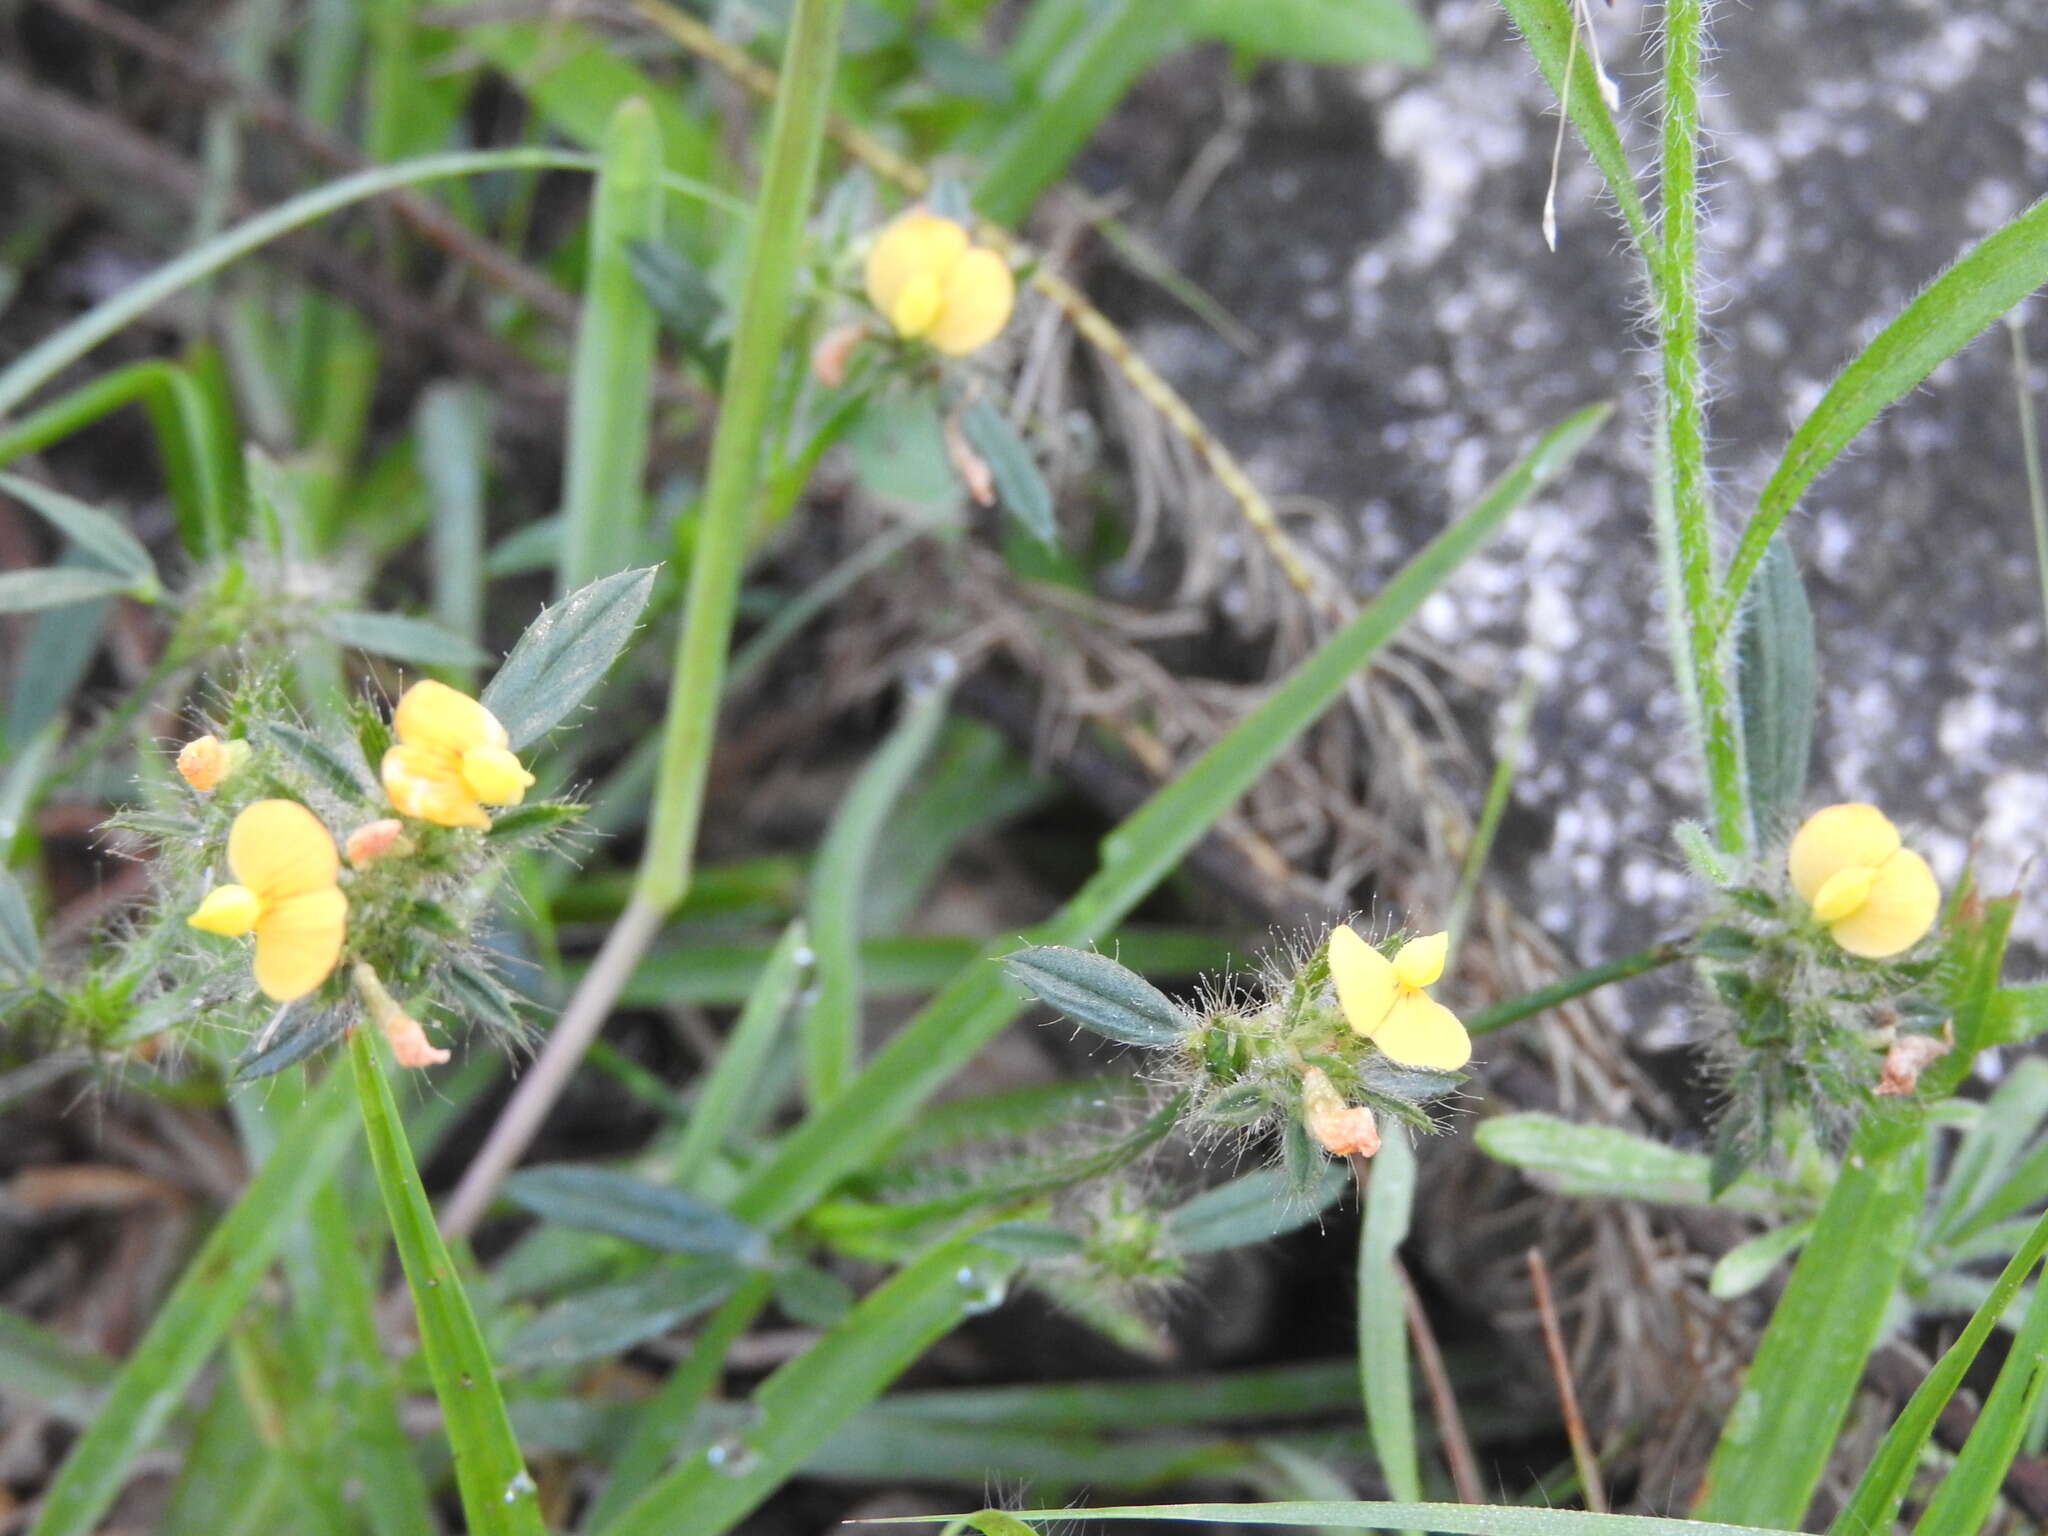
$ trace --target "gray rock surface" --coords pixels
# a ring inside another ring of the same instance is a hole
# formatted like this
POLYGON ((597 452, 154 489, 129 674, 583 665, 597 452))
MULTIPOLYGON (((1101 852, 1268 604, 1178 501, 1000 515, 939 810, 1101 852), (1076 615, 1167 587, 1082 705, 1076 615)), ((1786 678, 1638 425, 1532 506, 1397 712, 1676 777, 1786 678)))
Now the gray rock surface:
MULTIPOLYGON (((1356 538, 1347 556, 1365 592, 1543 428, 1585 401, 1624 394, 1629 411, 1555 495, 1532 507, 1421 616, 1429 634, 1511 690, 1526 671, 1542 684, 1533 742, 1517 789, 1525 832, 1518 871, 1533 912, 1582 960, 1606 957, 1684 919, 1690 889, 1668 835, 1674 818, 1697 813, 1694 766, 1666 665, 1647 503, 1647 384, 1632 269, 1596 172, 1575 142, 1565 147, 1558 254, 1546 251, 1538 227, 1555 123, 1548 91, 1492 0, 1442 0, 1432 14, 1440 58, 1426 73, 1266 71, 1254 84, 1250 140, 1191 218, 1155 236, 1267 344, 1253 364, 1162 300, 1138 301, 1137 337, 1273 494, 1326 501, 1356 538)), ((2048 189, 2048 9, 2031 0, 1829 0, 1826 4, 1717 7, 1708 121, 1713 168, 1705 215, 1718 495, 1729 527, 1745 516, 1792 427, 1854 350, 1958 252, 2048 189)), ((1818 616, 1824 693, 1810 802, 1866 797, 1888 807, 1949 879, 1978 835, 1991 878, 2008 878, 2041 852, 2048 825, 2048 667, 2006 334, 1996 328, 1886 418, 1813 491, 1791 530, 1818 616)), ((1214 57, 1153 82, 1101 147, 1113 170, 1156 192, 1217 117, 1224 71, 1214 57), (1162 115, 1197 131, 1159 134, 1162 115)), ((1658 89, 1653 6, 1594 6, 1638 166, 1651 165, 1658 89)), ((2048 904, 2035 903, 2021 937, 2048 948, 2048 904)))

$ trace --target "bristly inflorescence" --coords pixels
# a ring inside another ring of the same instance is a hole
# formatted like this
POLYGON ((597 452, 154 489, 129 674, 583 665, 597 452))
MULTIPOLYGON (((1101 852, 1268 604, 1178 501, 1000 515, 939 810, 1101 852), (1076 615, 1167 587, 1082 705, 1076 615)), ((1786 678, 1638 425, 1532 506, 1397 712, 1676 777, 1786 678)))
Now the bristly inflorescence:
POLYGON ((1695 941, 1717 1026, 1711 1065, 1725 1095, 1713 1162, 1716 1188, 1724 1187, 1754 1163, 1769 1156, 1783 1135, 1810 1132, 1837 1150, 1861 1116, 1884 1100, 1918 1093, 1922 1072, 1955 1044, 1938 986, 1943 952, 1922 948, 1940 913, 1941 894, 1930 868, 1875 806, 1848 802, 1818 811, 1801 825, 1779 857, 1752 871, 1722 871, 1711 921, 1695 941))

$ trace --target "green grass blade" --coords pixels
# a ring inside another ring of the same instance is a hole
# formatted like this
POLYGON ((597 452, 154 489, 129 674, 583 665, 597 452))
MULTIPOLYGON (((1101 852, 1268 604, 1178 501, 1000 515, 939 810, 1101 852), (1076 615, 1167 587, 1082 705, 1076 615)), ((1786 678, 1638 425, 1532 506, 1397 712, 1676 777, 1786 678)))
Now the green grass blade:
POLYGON ((988 165, 974 186, 973 203, 982 216, 1011 227, 1021 222, 1041 192, 1058 180, 1098 127, 1144 71, 1182 39, 1178 18, 1181 0, 1115 0, 1091 31, 1070 50, 1057 78, 1031 110, 1014 120, 990 152, 988 165))
MULTIPOLYGON (((1373 1531, 1392 1531, 1412 1528, 1447 1536, 1758 1536, 1775 1528, 1659 1517, 1600 1514, 1561 1509, 1370 1501, 1290 1501, 1269 1503, 1203 1503, 1005 1511, 1007 1518, 1031 1522, 1120 1521, 1142 1520, 1259 1526, 1348 1526, 1373 1531)), ((958 1517, 920 1516, 902 1523, 930 1523, 958 1517)))
POLYGON ((755 1393, 751 1402, 760 1419, 735 1442, 724 1442, 691 1459, 650 1488, 613 1524, 604 1528, 604 1536, 667 1536, 684 1529, 696 1536, 714 1536, 729 1529, 775 1490, 829 1434, 893 1382, 929 1345, 999 1295, 1016 1261, 959 1238, 944 1241, 870 1293, 811 1347, 776 1371, 755 1393))
POLYGON ((741 1013, 725 1041, 717 1061, 703 1082, 681 1138, 667 1159, 666 1182, 682 1189, 705 1193, 705 1180, 723 1143, 757 1089, 802 980, 811 962, 804 923, 792 922, 768 956, 741 1013))
POLYGON ((1818 475, 1888 406, 1922 384, 1937 366, 1964 347, 2004 313, 2048 281, 2048 199, 2043 199, 1985 238, 1934 280, 1846 366, 1795 432, 1742 533, 1725 578, 1721 612, 1724 626, 1761 562, 1771 538, 1818 475))
POLYGON ((906 701, 900 721, 860 773, 835 816, 818 853, 811 880, 810 927, 817 958, 817 991, 800 1024, 807 1102, 814 1107, 830 1102, 844 1087, 856 1067, 861 1028, 860 942, 873 858, 884 827, 899 798, 929 754, 952 695, 949 681, 919 685, 906 701))
MULTIPOLYGON (((1079 945, 1100 937, 1166 877, 1201 836, 1336 699, 1378 650, 1514 510, 1562 472, 1611 411, 1604 405, 1582 410, 1552 430, 1471 509, 1416 555, 1362 611, 1312 653, 1251 712, 1102 841, 1100 869, 1059 913, 1025 942, 1079 945)), ((770 1228, 788 1222, 850 1173, 862 1167, 913 1117, 924 1102, 1017 1014, 1018 994, 995 964, 977 961, 966 968, 886 1046, 838 1100, 802 1123, 739 1193, 734 1209, 744 1219, 770 1228)), ((988 949, 987 960, 1015 945, 1005 944, 988 949)))
POLYGON ((1608 185, 1630 235, 1654 275, 1662 272, 1662 261, 1654 231, 1619 132, 1604 99, 1589 49, 1572 46, 1574 0, 1501 0, 1535 62, 1560 100, 1566 95, 1565 72, 1568 58, 1573 63, 1569 93, 1571 120, 1608 185))
POLYGON ((296 1112, 291 1128, 227 1215, 212 1230, 115 1379, 99 1411, 50 1485, 31 1536, 83 1536, 94 1529, 120 1490, 138 1454, 150 1443, 224 1336, 315 1189, 329 1177, 351 1137, 343 1075, 333 1072, 296 1112))
POLYGON ((0 1378, 8 1395, 31 1403, 50 1416, 74 1424, 88 1423, 95 1415, 108 1386, 118 1373, 117 1363, 98 1352, 81 1347, 15 1311, 0 1308, 0 1378))
POLYGON ((1357 1272, 1358 1364, 1366 1420, 1382 1479, 1394 1498, 1413 1503, 1422 1495, 1403 1288, 1397 1252, 1408 1234, 1415 1190, 1415 1153, 1402 1126, 1390 1125, 1378 1155, 1372 1161, 1360 1234, 1357 1272))
POLYGON ((719 1382, 730 1346, 751 1326, 770 1298, 774 1278, 766 1273, 754 1275, 720 1306, 693 1338, 688 1357, 678 1364, 659 1390, 636 1410, 630 1435, 611 1467, 607 1483, 583 1524, 588 1531, 603 1531, 621 1516, 654 1483, 679 1445, 687 1444, 697 1412, 719 1382))
POLYGON ((1899 1280, 1925 1198, 1925 1138, 1917 1118, 1872 1118, 1859 1129, 1824 1208, 1773 1313, 1710 1462, 1704 1494, 1694 1512, 1703 1519, 1745 1522, 1781 1529, 1796 1529, 1818 1484, 1899 1280))
MULTIPOLYGON (((415 415, 415 443, 419 470, 433 504, 429 533, 434 619, 444 630, 479 648, 484 644, 484 601, 485 493, 491 441, 490 396, 475 385, 444 381, 426 390, 415 415)), ((474 676, 465 672, 456 679, 473 688, 474 676)))
POLYGON ((349 1055, 371 1157, 402 1265, 412 1293, 422 1347, 442 1412, 471 1536, 541 1536, 544 1531, 532 1484, 508 1421, 491 1360, 457 1270, 437 1230, 374 1040, 375 1030, 360 1027, 350 1034, 349 1055))
POLYGON ((558 589, 565 595, 633 563, 644 521, 642 489, 648 450, 658 317, 631 269, 630 248, 635 242, 660 242, 664 196, 659 179, 662 150, 658 122, 647 102, 634 97, 619 106, 608 125, 593 204, 583 302, 572 371, 558 589))
POLYGON ((2022 1448, 2023 1438, 2048 1385, 2048 1287, 2036 1287, 2011 1351, 1952 1468, 1926 1503, 1914 1536, 1956 1536, 1983 1531, 2000 1497, 2004 1478, 2022 1448))
POLYGON ((1890 1528, 1912 1483, 1926 1445, 1942 1413, 2028 1275, 2048 1249, 2048 1216, 2043 1216, 2007 1264, 1989 1295, 1973 1314, 1962 1333, 1918 1387, 1887 1432, 1851 1496, 1829 1528, 1828 1536, 1860 1536, 1890 1528))

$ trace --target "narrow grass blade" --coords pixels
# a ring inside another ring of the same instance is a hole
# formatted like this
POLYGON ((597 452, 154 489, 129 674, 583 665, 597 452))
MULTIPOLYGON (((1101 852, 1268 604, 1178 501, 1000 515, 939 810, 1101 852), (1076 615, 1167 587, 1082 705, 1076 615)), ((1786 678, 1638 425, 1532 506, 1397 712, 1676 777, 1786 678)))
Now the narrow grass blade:
POLYGON ((545 1536, 533 1485, 506 1416, 492 1362, 456 1268, 436 1228, 383 1067, 377 1058, 373 1029, 353 1030, 349 1045, 350 1063, 374 1168, 403 1269, 411 1289, 423 1351, 441 1407, 465 1513, 472 1536, 545 1536))
POLYGON ((2048 1248, 2048 1216, 2043 1216, 2005 1267, 1992 1290, 1956 1340, 1922 1382, 1892 1424, 1846 1504, 1830 1526, 1828 1536, 1861 1536, 1890 1528, 1910 1488, 1935 1425, 2002 1316, 2048 1248))
POLYGON ((762 1272, 747 1280, 706 1322, 691 1343, 689 1355, 677 1365, 660 1389, 637 1410, 629 1438, 611 1465, 608 1481, 585 1521, 583 1528, 595 1532, 607 1530, 654 1482, 679 1445, 686 1445, 699 1409, 716 1387, 732 1344, 750 1328, 771 1297, 772 1277, 762 1272))
POLYGON ((0 473, 0 490, 19 500, 59 530, 98 565, 127 579, 130 591, 139 597, 153 598, 160 589, 156 567, 148 551, 117 517, 56 489, 19 476, 0 473))
POLYGON ((1422 1497, 1402 1279, 1397 1253, 1408 1232, 1415 1191, 1415 1155, 1404 1128, 1392 1125, 1371 1165, 1359 1242, 1357 1275, 1358 1363, 1367 1424, 1382 1479, 1396 1499, 1412 1502, 1422 1497))
POLYGON ((1181 39, 1180 0, 1114 0, 1088 34, 1070 50, 1050 87, 1032 109, 1014 120, 989 154, 989 163, 974 188, 973 202, 980 214, 998 224, 1014 226, 1027 214, 1038 195, 1062 176, 1073 159, 1138 78, 1181 39))
MULTIPOLYGON (((1257 1526, 1347 1526, 1372 1531, 1415 1529, 1447 1536, 1760 1536, 1777 1528, 1656 1517, 1590 1513, 1563 1509, 1376 1501, 1169 1504, 1002 1512, 1006 1518, 1034 1523, 1089 1521, 1162 1521, 1257 1526)), ((958 1517, 920 1515, 902 1523, 933 1523, 958 1517)))
POLYGON ((1924 1200, 1926 1172, 1925 1139, 1917 1118, 1868 1119, 1854 1139, 1823 1211, 1766 1328, 1708 1468, 1704 1494, 1694 1512, 1702 1519, 1748 1522, 1779 1529, 1797 1529, 1821 1476, 1900 1277, 1924 1200))
POLYGON ((1983 1531, 2001 1495, 2004 1478, 2022 1447, 2023 1439, 2048 1384, 2048 1287, 2036 1286, 2016 1340, 1954 1464, 1925 1505, 1914 1536, 1953 1536, 1983 1531))
POLYGON ((1995 320, 2048 281, 2048 199, 2041 200, 1984 239, 1934 280, 1845 367, 1795 432, 1742 533, 1725 578, 1722 621, 1732 614, 1774 535, 1816 477, 1887 407, 1922 384, 1938 365, 1963 348, 1995 320))
POLYGON ((0 1379, 8 1396, 26 1400, 53 1417, 74 1424, 90 1423, 119 1367, 116 1362, 92 1350, 82 1348, 15 1311, 0 1308, 0 1379))
POLYGON ((572 372, 558 588, 565 595, 632 563, 644 521, 642 489, 648 450, 657 317, 632 269, 631 245, 661 240, 663 194, 659 178, 662 151, 659 126, 650 105, 636 97, 618 107, 607 130, 593 206, 583 301, 572 372))
MULTIPOLYGON (((1605 405, 1579 412, 1551 432, 1468 512, 1412 559, 1357 616, 1332 636, 1242 720, 1104 840, 1100 869, 1063 909, 1026 942, 1078 945, 1099 938, 1162 880, 1204 833, 1299 735, 1331 705, 1379 648, 1453 572, 1494 534, 1509 514, 1560 473, 1610 414, 1605 405)), ((738 1195, 734 1210, 746 1220, 773 1227, 790 1221, 849 1173, 865 1165, 917 1112, 926 1099, 1016 1015, 1017 994, 995 964, 972 963, 886 1046, 838 1100, 800 1125, 738 1195)))
POLYGON ((126 1479, 136 1457, 152 1440, 221 1341, 314 1190, 330 1176, 352 1134, 343 1075, 334 1072, 295 1113, 292 1126, 228 1214, 214 1227, 115 1379, 100 1410, 74 1447, 47 1493, 31 1536, 82 1536, 95 1529, 126 1479))
POLYGON ((604 1536, 667 1536, 685 1528, 697 1536, 717 1536, 733 1526, 779 1486, 831 1432, 881 1392, 932 1343, 973 1312, 987 1309, 1000 1296, 1015 1261, 962 1239, 944 1241, 869 1294, 839 1324, 826 1330, 814 1345, 775 1372, 752 1396, 759 1421, 737 1438, 694 1457, 652 1486, 604 1531, 604 1536))
MULTIPOLYGON (((445 630, 477 648, 484 643, 484 602, 485 490, 491 443, 490 396, 476 385, 444 382, 427 389, 415 414, 416 457, 433 505, 429 531, 434 620, 445 630)), ((473 669, 461 669, 460 681, 473 685, 473 669)))
POLYGON ((707 1173, 759 1082, 800 985, 812 961, 802 922, 791 923, 769 955, 712 1069, 704 1079, 682 1137, 667 1158, 666 1181, 678 1188, 703 1193, 707 1173))
POLYGON ((950 658, 946 680, 920 683, 908 694, 899 722, 857 777, 831 823, 812 870, 809 918, 817 959, 817 990, 800 1023, 806 1099, 813 1107, 827 1103, 841 1091, 856 1067, 861 1029, 860 943, 872 862, 885 825, 901 795, 928 756, 951 698, 950 658))

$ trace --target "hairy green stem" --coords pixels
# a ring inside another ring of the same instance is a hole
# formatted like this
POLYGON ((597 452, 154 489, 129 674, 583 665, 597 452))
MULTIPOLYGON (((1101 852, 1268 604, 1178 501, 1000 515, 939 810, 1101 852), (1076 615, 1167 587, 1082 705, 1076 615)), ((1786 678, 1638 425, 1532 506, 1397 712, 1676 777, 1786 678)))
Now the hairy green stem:
POLYGON ((1728 626, 1719 624, 1711 507, 1707 479, 1697 262, 1699 109, 1698 87, 1702 50, 1702 0, 1669 0, 1666 10, 1660 283, 1655 284, 1662 360, 1662 424, 1669 479, 1679 590, 1668 598, 1682 605, 1704 757, 1708 805, 1718 845, 1727 853, 1741 853, 1747 846, 1749 830, 1725 639, 1728 626))
POLYGON ((471 1231, 565 1086, 662 923, 688 893, 739 584, 750 542, 771 398, 786 338, 797 269, 828 114, 844 0, 798 0, 789 33, 747 258, 747 273, 726 375, 676 653, 648 833, 632 900, 452 1198, 442 1222, 451 1235, 471 1231))

